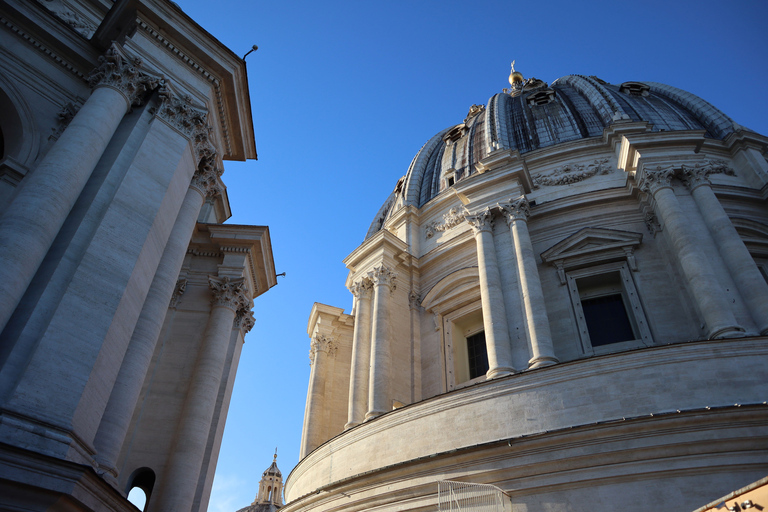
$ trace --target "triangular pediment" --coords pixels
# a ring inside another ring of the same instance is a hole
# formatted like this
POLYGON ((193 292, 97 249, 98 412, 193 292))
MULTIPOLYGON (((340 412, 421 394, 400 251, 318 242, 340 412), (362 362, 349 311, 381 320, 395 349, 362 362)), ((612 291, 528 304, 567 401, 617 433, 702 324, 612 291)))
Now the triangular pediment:
POLYGON ((622 253, 633 252, 635 247, 641 243, 643 234, 639 233, 602 228, 587 227, 580 230, 564 239, 542 253, 541 257, 544 262, 550 263, 585 258, 593 259, 603 253, 608 257, 612 257, 618 250, 622 253))

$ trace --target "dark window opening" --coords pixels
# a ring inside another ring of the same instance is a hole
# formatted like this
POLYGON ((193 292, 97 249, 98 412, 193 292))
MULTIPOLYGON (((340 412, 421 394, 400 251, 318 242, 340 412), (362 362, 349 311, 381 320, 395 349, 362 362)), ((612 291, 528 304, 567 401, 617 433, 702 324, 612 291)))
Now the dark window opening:
POLYGON ((631 324, 621 294, 616 294, 581 300, 582 307, 587 325, 592 346, 601 346, 635 339, 631 324))
POLYGON ((136 470, 129 479, 128 492, 128 499, 135 505, 142 510, 146 510, 151 497, 152 491, 155 481, 155 472, 149 468, 144 467, 136 470))
POLYGON ((447 183, 449 187, 454 185, 454 177, 450 177, 447 179, 447 183))
POLYGON ((488 372, 489 368, 485 337, 484 332, 482 331, 466 338, 467 346, 470 380, 484 375, 488 372))

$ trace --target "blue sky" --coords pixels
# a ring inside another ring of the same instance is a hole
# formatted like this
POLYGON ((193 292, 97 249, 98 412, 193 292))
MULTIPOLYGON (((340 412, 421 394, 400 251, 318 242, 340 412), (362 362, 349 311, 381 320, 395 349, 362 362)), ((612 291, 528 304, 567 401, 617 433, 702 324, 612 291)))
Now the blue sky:
POLYGON ((631 80, 664 82, 702 96, 742 125, 768 135, 768 30, 768 1, 541 2, 420 0, 380 2, 346 1, 176 0, 182 9, 213 35, 241 56, 255 43, 261 48, 247 57, 258 161, 225 164, 225 179, 234 216, 227 222, 270 226, 277 272, 287 273, 272 290, 255 300, 256 325, 247 337, 235 385, 209 511, 231 512, 252 503, 262 471, 269 466, 275 446, 279 447, 278 463, 285 477, 297 462, 309 372, 307 321, 313 301, 350 309, 352 297, 343 285, 347 273, 341 261, 362 241, 371 221, 422 144, 439 131, 462 121, 472 104, 482 104, 506 86, 511 60, 526 78, 536 77, 549 83, 566 74, 595 75, 613 84, 631 80))

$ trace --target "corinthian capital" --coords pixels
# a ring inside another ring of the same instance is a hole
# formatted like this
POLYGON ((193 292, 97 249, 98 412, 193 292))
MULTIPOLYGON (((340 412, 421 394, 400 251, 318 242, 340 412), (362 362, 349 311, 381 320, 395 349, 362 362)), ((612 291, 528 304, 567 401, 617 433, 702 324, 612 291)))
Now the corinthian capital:
POLYGON ((206 159, 201 162, 197 170, 193 176, 190 186, 196 188, 205 197, 215 197, 222 192, 218 183, 218 178, 223 173, 223 169, 215 163, 214 159, 206 159))
POLYGON ((323 352, 331 356, 335 356, 337 349, 337 345, 336 341, 333 337, 320 334, 316 334, 311 341, 311 346, 309 355, 310 361, 310 365, 314 363, 317 355, 319 352, 323 352))
POLYGON ((376 267, 368 274, 370 278, 375 285, 385 285, 390 287, 394 291, 396 285, 395 283, 397 275, 394 271, 383 265, 381 265, 376 267))
POLYGON ((126 98, 130 105, 139 105, 143 99, 144 93, 155 88, 160 84, 160 80, 141 71, 140 67, 142 63, 141 59, 127 57, 116 43, 113 43, 103 56, 99 56, 99 65, 88 77, 88 83, 92 88, 107 86, 119 90, 126 98))
POLYGON ((236 328, 239 328, 245 335, 252 329, 255 324, 255 320, 253 312, 251 309, 251 303, 246 307, 242 308, 237 311, 234 324, 236 328))
POLYGON ((706 161, 689 165, 685 164, 680 167, 687 186, 691 191, 702 185, 712 185, 708 177, 710 174, 718 174, 735 175, 734 170, 726 164, 727 162, 720 160, 706 160, 706 161))
POLYGON ((364 278, 359 280, 352 285, 351 292, 358 300, 362 299, 366 299, 370 297, 370 293, 373 287, 373 281, 369 278, 364 278))
POLYGON ((526 221, 530 215, 530 204, 525 196, 521 196, 515 200, 510 200, 510 202, 505 204, 499 204, 498 207, 504 214, 508 223, 510 223, 516 220, 521 220, 526 221))
POLYGON ((493 226, 493 216, 490 209, 487 208, 475 214, 465 213, 465 219, 470 225, 475 233, 476 234, 483 231, 491 231, 493 226))
POLYGON ((236 311, 245 307, 250 304, 250 299, 247 294, 244 278, 232 279, 228 277, 209 276, 209 286, 213 293, 212 305, 217 306, 223 306, 236 311))
POLYGON ((674 176, 675 172, 671 166, 667 167, 657 166, 657 169, 644 169, 643 176, 639 184, 641 190, 652 195, 664 188, 671 188, 671 181, 674 176))

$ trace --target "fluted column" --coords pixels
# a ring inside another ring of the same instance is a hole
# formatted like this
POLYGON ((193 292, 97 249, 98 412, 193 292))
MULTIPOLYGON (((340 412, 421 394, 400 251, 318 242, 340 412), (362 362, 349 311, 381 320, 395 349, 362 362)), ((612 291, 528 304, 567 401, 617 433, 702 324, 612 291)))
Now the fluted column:
POLYGON ((355 319, 353 337, 352 357, 350 381, 348 412, 348 421, 345 426, 345 430, 353 427, 363 422, 367 409, 369 370, 371 355, 371 326, 370 301, 373 284, 370 279, 364 278, 353 285, 352 292, 356 298, 355 319))
POLYGON ((683 171, 687 184, 704 220, 718 247, 720 254, 732 276, 761 335, 768 335, 768 284, 762 276, 753 259, 724 209, 712 190, 708 175, 719 170, 712 163, 704 166, 683 166, 683 171))
POLYGON ((467 222, 472 226, 476 241, 478 257, 478 264, 482 309, 489 367, 486 377, 490 379, 510 374, 514 372, 512 364, 512 354, 500 276, 493 237, 492 212, 487 209, 478 214, 466 216, 467 222))
POLYGON ((389 381, 391 373, 391 361, 389 333, 389 306, 390 296, 395 286, 396 274, 390 269, 382 265, 375 268, 370 274, 374 287, 371 352, 370 357, 370 368, 368 390, 368 410, 365 416, 366 421, 374 418, 391 410, 391 404, 387 403, 389 396, 389 381))
POLYGON ((103 470, 117 476, 115 465, 127 433, 132 415, 137 403, 173 293, 176 288, 178 276, 201 208, 206 196, 216 196, 219 192, 215 179, 221 174, 219 169, 205 162, 195 174, 179 211, 143 306, 94 441, 97 452, 95 458, 103 470))
POLYGON ((530 212, 529 203, 523 195, 518 200, 499 206, 505 214, 509 227, 515 253, 521 293, 526 317, 528 338, 530 342, 531 358, 529 362, 529 368, 535 368, 550 365, 559 362, 555 356, 547 313, 542 289, 527 223, 530 212))
POLYGON ((695 235, 689 227, 687 218, 671 187, 671 180, 674 175, 674 170, 670 168, 645 171, 641 183, 641 188, 652 195, 655 201, 656 213, 663 222, 693 297, 707 326, 707 335, 709 339, 743 336, 744 330, 737 323, 730 306, 723 296, 722 289, 706 254, 698 246, 695 235))
POLYGON ((187 511, 191 509, 194 497, 195 486, 203 459, 226 360, 227 349, 236 314, 240 309, 250 309, 251 303, 243 278, 234 278, 209 276, 209 284, 213 293, 212 308, 205 331, 182 414, 174 447, 158 496, 153 498, 152 511, 187 511))
POLYGON ((100 57, 100 65, 88 79, 94 90, 57 141, 37 166, 26 178, 0 220, 0 324, 0 332, 4 328, 21 299, 121 121, 132 104, 140 100, 143 92, 155 86, 157 82, 139 71, 140 60, 125 60, 115 45, 104 56, 100 57))

